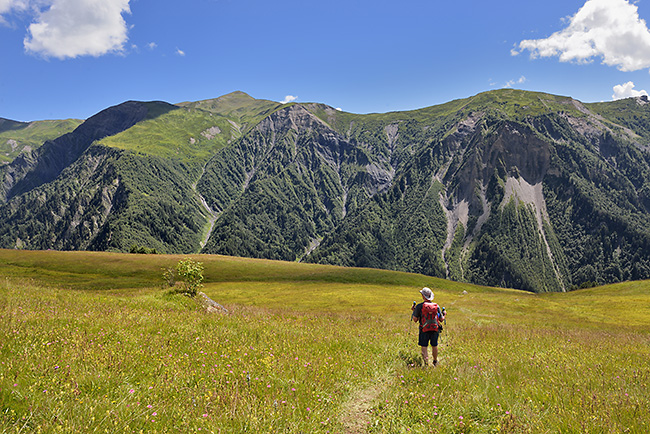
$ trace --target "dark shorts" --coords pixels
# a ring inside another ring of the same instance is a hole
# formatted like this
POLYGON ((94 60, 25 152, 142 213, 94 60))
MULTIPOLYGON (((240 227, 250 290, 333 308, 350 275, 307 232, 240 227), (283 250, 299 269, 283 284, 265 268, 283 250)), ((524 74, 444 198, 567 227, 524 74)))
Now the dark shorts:
POLYGON ((437 347, 438 343, 439 332, 436 331, 424 332, 420 330, 419 333, 419 337, 418 342, 419 346, 423 347, 427 347, 430 341, 433 347, 437 347))

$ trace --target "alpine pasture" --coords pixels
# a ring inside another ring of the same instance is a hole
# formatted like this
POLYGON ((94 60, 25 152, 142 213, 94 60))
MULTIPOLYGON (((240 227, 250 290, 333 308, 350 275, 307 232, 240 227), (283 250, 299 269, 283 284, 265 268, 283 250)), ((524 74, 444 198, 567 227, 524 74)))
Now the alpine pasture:
POLYGON ((537 294, 451 282, 415 274, 203 255, 189 256, 204 264, 204 293, 227 308, 230 314, 207 313, 199 304, 162 286, 164 268, 172 267, 185 256, 74 252, 0 250, 0 428, 2 433, 173 433, 177 432, 238 433, 642 433, 650 431, 650 282, 630 282, 566 293, 537 294), (440 366, 420 368, 416 325, 410 321, 410 307, 422 286, 432 287, 437 302, 448 309, 447 321, 440 343, 440 366))

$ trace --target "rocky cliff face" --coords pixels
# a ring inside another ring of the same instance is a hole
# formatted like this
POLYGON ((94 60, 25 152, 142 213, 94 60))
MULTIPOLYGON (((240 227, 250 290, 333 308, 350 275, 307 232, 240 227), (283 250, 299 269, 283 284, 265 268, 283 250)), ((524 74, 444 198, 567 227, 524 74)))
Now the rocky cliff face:
POLYGON ((443 182, 448 187, 441 203, 447 208, 448 223, 447 242, 443 251, 448 277, 493 285, 502 285, 534 290, 563 290, 586 282, 609 281, 632 278, 648 271, 645 261, 648 231, 648 210, 644 203, 648 180, 647 154, 638 140, 630 140, 629 132, 617 133, 618 127, 581 105, 581 110, 573 113, 549 113, 516 121, 483 119, 483 131, 471 134, 462 160, 465 165, 455 172, 446 171, 443 182), (464 233, 453 250, 454 238, 464 233))
POLYGON ((203 252, 291 260, 302 257, 318 243, 323 234, 330 232, 340 223, 350 209, 382 189, 392 178, 392 168, 383 161, 376 161, 362 148, 351 143, 320 119, 300 105, 293 105, 281 109, 270 115, 232 146, 212 159, 198 187, 212 208, 222 213, 203 252))
POLYGON ((104 148, 92 148, 63 172, 61 177, 48 186, 33 189, 27 193, 17 196, 0 209, 0 220, 10 223, 0 227, 0 241, 5 248, 56 249, 64 250, 79 249, 89 249, 90 244, 120 201, 120 180, 112 163, 111 152, 104 148))

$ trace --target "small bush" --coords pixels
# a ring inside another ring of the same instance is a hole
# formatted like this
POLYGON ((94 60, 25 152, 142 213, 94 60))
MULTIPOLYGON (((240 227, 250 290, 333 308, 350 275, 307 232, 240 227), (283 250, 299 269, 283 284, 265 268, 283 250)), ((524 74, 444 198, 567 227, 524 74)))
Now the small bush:
POLYGON ((193 297, 197 295, 199 288, 203 287, 202 281, 204 280, 203 272, 204 268, 203 263, 195 261, 189 258, 185 258, 184 260, 180 260, 176 266, 175 273, 173 268, 166 268, 162 275, 166 285, 170 287, 179 286, 173 291, 193 297))
POLYGON ((137 245, 132 245, 130 249, 130 253, 135 254, 157 254, 157 250, 154 248, 148 248, 143 246, 137 245))

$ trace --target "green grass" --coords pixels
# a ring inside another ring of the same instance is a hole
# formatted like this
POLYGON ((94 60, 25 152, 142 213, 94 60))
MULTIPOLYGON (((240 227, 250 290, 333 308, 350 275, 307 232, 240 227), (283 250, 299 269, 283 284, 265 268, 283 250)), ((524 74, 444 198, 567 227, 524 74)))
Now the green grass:
MULTIPOLYGON (((581 117, 586 116, 574 106, 572 98, 537 92, 525 91, 513 89, 500 89, 492 91, 484 92, 468 98, 455 100, 442 104, 410 111, 382 113, 375 113, 362 115, 343 112, 336 112, 338 130, 344 132, 343 128, 349 128, 349 122, 382 122, 387 123, 409 120, 428 122, 435 118, 456 115, 459 111, 465 114, 489 111, 501 114, 511 119, 518 119, 561 111, 570 113, 574 116, 581 117)), ((327 121, 323 109, 316 106, 312 108, 317 115, 327 121)))
POLYGON ((189 109, 197 109, 223 116, 234 122, 238 126, 235 129, 235 137, 238 137, 256 125, 264 118, 269 115, 282 106, 280 103, 266 100, 255 99, 243 92, 237 91, 218 98, 194 102, 185 102, 177 105, 189 109))
POLYGON ((231 124, 223 117, 201 110, 192 110, 180 108, 159 115, 141 122, 121 133, 102 139, 100 143, 106 146, 130 150, 135 152, 192 162, 206 160, 232 139, 231 124), (219 130, 209 131, 215 127, 219 130))
POLYGON ((39 121, 27 123, 16 123, 14 127, 0 132, 0 164, 4 162, 9 163, 17 156, 27 148, 35 149, 41 146, 45 141, 55 139, 67 133, 72 131, 81 124, 82 120, 70 119, 65 120, 55 120, 39 121))
POLYGON ((231 310, 229 315, 207 314, 192 300, 161 288, 162 268, 173 266, 183 256, 0 250, 0 431, 4 433, 35 432, 138 432, 427 433, 646 433, 650 422, 650 326, 650 282, 631 282, 562 294, 536 294, 468 285, 413 274, 213 256, 191 256, 205 264, 205 293, 231 310), (415 325, 409 319, 411 304, 424 284, 435 289, 436 299, 449 313, 440 346, 440 367, 420 368, 415 325))
POLYGON ((633 130, 637 134, 641 134, 641 137, 635 137, 636 140, 641 140, 642 144, 647 146, 650 141, 650 135, 648 127, 650 124, 650 108, 648 105, 640 106, 636 98, 628 98, 609 102, 587 104, 586 106, 595 113, 597 113, 614 124, 613 129, 618 132, 627 135, 631 132, 621 130, 620 126, 633 130))

